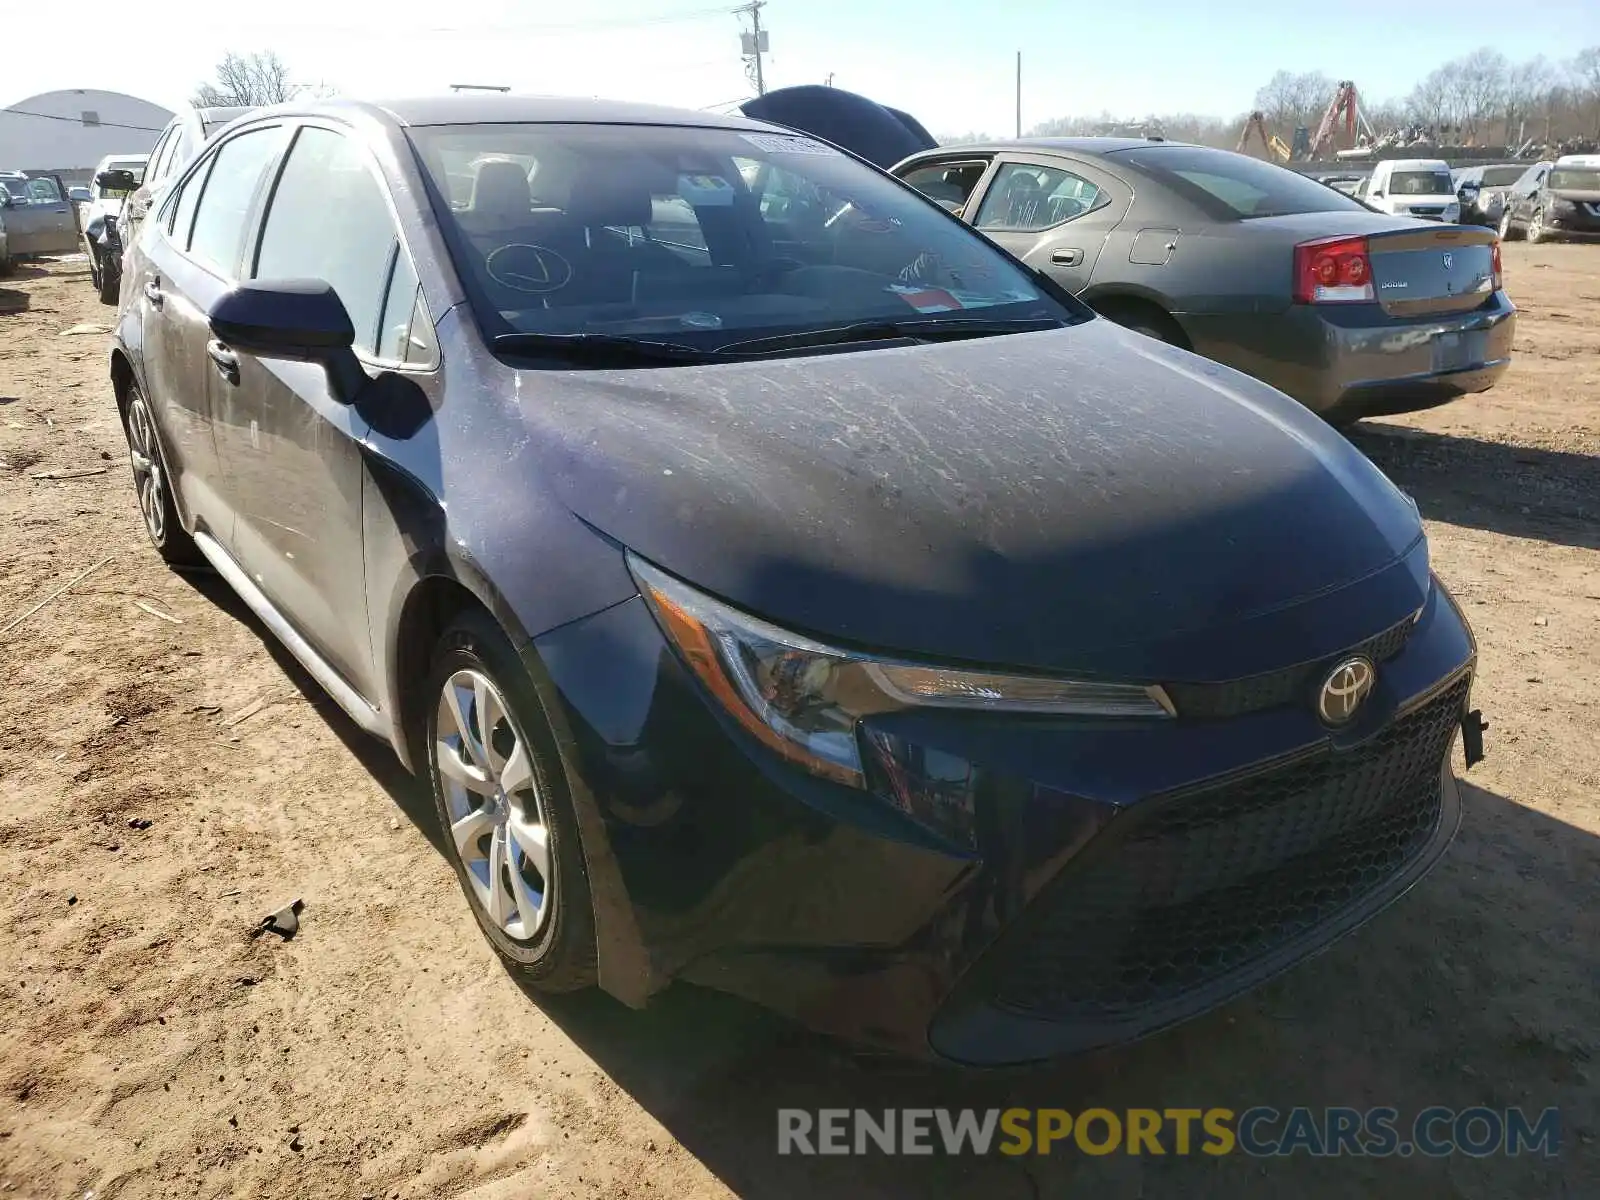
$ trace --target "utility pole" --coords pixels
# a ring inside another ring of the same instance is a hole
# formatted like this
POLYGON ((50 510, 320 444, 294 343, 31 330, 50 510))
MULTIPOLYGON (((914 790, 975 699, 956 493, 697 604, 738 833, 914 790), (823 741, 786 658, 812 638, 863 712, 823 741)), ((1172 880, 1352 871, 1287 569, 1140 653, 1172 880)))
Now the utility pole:
POLYGON ((746 4, 734 10, 737 14, 748 14, 751 19, 751 31, 741 33, 741 50, 746 62, 747 74, 755 86, 758 96, 765 93, 764 73, 762 55, 769 50, 768 32, 761 28, 760 11, 768 0, 751 0, 746 4))
POLYGON ((1022 135, 1022 53, 1019 48, 1016 55, 1016 136, 1019 140, 1022 135))

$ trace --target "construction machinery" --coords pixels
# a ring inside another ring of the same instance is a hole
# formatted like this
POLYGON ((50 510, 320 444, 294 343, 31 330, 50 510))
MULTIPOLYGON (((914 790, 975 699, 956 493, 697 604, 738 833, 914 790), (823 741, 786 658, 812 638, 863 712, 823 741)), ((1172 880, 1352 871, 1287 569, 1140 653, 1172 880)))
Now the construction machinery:
POLYGON ((1263 112, 1258 110, 1250 112, 1236 147, 1236 153, 1246 153, 1252 133, 1256 135, 1265 151, 1280 163, 1287 163, 1291 157, 1291 149, 1277 134, 1269 134, 1265 127, 1263 112))
POLYGON ((1345 126, 1345 136, 1351 147, 1355 149, 1358 125, 1373 143, 1377 138, 1360 107, 1358 93, 1353 80, 1339 81, 1335 95, 1324 115, 1314 136, 1311 141, 1309 157, 1315 159, 1334 138, 1335 130, 1342 116, 1345 126))

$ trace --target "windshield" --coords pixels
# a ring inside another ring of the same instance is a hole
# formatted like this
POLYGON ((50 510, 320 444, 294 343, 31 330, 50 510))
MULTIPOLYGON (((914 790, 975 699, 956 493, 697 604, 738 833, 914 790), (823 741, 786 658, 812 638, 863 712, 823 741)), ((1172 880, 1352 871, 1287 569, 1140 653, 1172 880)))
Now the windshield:
POLYGON ((24 202, 28 201, 27 179, 13 177, 11 178, 0 178, 0 187, 3 187, 14 200, 24 202))
POLYGON ((1043 295, 1030 276, 969 229, 893 179, 819 142, 797 135, 715 128, 583 125, 443 125, 408 130, 443 202, 447 240, 486 334, 587 334, 663 339, 708 351, 745 339, 871 322, 914 320, 1077 321, 1087 314, 1043 295))
POLYGON ((1302 213, 1337 211, 1368 211, 1365 206, 1329 186, 1301 174, 1239 154, 1200 147, 1178 146, 1151 146, 1115 153, 1112 161, 1131 165, 1189 198, 1201 208, 1223 219, 1242 219, 1302 213))
POLYGON ((1391 195, 1414 196, 1420 195, 1433 196, 1452 194, 1455 190, 1447 170, 1420 170, 1416 171, 1397 171, 1392 174, 1388 190, 1391 195))
POLYGON ((1485 168, 1482 173, 1481 184, 1485 187, 1501 187, 1508 186, 1516 182, 1525 171, 1524 167, 1518 166, 1485 168))
POLYGON ((1588 168, 1560 168, 1552 171, 1548 178, 1547 185, 1550 189, 1563 190, 1592 191, 1600 192, 1600 169, 1588 168))

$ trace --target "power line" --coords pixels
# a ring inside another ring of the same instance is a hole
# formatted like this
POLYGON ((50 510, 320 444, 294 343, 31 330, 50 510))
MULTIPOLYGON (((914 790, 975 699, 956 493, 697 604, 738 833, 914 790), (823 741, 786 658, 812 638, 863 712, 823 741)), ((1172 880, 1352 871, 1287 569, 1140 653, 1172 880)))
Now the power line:
POLYGON ((87 128, 103 127, 109 128, 127 129, 150 132, 162 132, 165 127, 153 127, 98 120, 91 122, 84 121, 82 117, 74 117, 42 113, 14 108, 0 109, 0 115, 10 114, 71 123, 87 128))

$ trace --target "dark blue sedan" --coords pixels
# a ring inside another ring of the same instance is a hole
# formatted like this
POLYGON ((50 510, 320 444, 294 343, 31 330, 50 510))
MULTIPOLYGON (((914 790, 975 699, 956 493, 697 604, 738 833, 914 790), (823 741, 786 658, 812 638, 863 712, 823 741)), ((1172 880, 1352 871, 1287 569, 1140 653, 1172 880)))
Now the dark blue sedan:
POLYGON ((1246 375, 1114 326, 896 179, 827 143, 748 119, 585 101, 464 96, 383 104, 325 103, 251 113, 222 132, 168 190, 133 243, 110 367, 149 537, 169 562, 209 562, 347 712, 431 784, 452 864, 486 938, 539 989, 599 987, 638 1007, 678 977, 749 996, 836 1035, 975 1064, 1021 1061, 1125 1041, 1195 1014, 1281 970, 1362 922, 1417 880, 1449 844, 1459 811, 1448 758, 1458 726, 1476 755, 1472 634, 1430 565, 1416 506, 1342 439, 1295 402, 1246 375))

